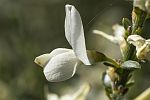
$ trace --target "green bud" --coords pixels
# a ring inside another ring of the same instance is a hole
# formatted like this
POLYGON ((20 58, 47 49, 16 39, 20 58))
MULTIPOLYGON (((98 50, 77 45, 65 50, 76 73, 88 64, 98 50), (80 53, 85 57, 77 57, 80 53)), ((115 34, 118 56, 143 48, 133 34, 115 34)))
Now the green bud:
POLYGON ((123 18, 122 21, 123 27, 124 25, 125 30, 127 30, 130 25, 131 27, 131 21, 127 18, 123 18))

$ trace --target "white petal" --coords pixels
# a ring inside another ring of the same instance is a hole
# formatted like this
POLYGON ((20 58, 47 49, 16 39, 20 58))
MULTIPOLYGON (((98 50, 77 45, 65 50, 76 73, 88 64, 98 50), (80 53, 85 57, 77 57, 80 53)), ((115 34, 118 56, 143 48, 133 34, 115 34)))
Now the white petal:
POLYGON ((123 26, 117 24, 112 27, 114 31, 115 37, 121 38, 119 37, 124 37, 125 33, 125 30, 123 26))
POLYGON ((57 55, 63 53, 70 51, 71 51, 71 49, 61 48, 56 48, 58 49, 54 49, 51 53, 41 55, 35 58, 34 62, 42 67, 44 67, 47 63, 52 57, 57 55))
POLYGON ((42 55, 41 55, 35 58, 34 62, 40 66, 43 67, 45 66, 51 57, 50 54, 44 54, 42 55))
POLYGON ((93 30, 93 33, 99 35, 103 36, 105 38, 111 42, 116 44, 120 46, 121 53, 124 54, 123 52, 125 51, 126 46, 126 42, 124 38, 125 30, 122 26, 118 25, 114 25, 113 27, 115 36, 110 35, 104 32, 97 30, 93 30))
POLYGON ((128 43, 130 43, 134 45, 135 47, 136 45, 136 50, 137 50, 136 54, 137 58, 141 60, 145 60, 145 59, 149 60, 150 50, 150 39, 146 40, 140 36, 138 35, 130 35, 127 39, 128 43))
POLYGON ((72 51, 72 49, 62 48, 58 48, 56 49, 55 49, 50 53, 51 57, 55 56, 59 54, 61 54, 67 52, 72 51))
POLYGON ((134 0, 133 6, 135 7, 139 7, 140 9, 145 10, 145 4, 146 0, 134 0))
POLYGON ((118 41, 116 37, 108 34, 102 31, 97 30, 93 30, 93 33, 98 35, 102 36, 108 40, 116 44, 118 44, 118 41))
POLYGON ((90 65, 90 63, 87 56, 86 47, 85 43, 84 32, 81 18, 79 13, 74 6, 70 5, 66 5, 66 11, 65 26, 65 35, 68 41, 72 47, 75 53, 75 54, 84 64, 89 65, 90 65))
POLYGON ((103 80, 105 85, 108 87, 110 87, 112 83, 110 76, 107 74, 104 76, 104 80, 103 80))
POLYGON ((57 82, 66 80, 72 77, 75 73, 78 61, 78 60, 74 54, 73 51, 68 52, 64 53, 54 56, 49 62, 48 62, 44 69, 44 73, 47 80, 53 82, 57 82))
POLYGON ((138 49, 136 54, 137 58, 142 60, 145 59, 149 60, 149 56, 148 58, 150 51, 150 46, 149 42, 146 42, 142 47, 138 49))
POLYGON ((120 46, 120 48, 123 55, 123 50, 125 45, 126 47, 126 42, 124 38, 125 34, 125 30, 124 27, 118 24, 114 25, 113 25, 112 29, 115 31, 113 32, 117 41, 118 41, 118 43, 120 46))
POLYGON ((47 100, 60 100, 58 95, 57 94, 49 93, 47 95, 47 100))
POLYGON ((127 42, 134 45, 135 47, 136 45, 136 50, 137 50, 143 46, 145 42, 145 39, 138 35, 131 35, 127 38, 127 42))
POLYGON ((150 13, 150 0, 147 0, 145 4, 146 10, 147 8, 148 13, 150 13))

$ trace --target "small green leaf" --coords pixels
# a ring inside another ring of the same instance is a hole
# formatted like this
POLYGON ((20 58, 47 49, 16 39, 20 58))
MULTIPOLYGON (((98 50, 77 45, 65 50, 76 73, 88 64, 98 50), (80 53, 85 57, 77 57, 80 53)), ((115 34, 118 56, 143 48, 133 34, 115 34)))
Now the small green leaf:
POLYGON ((129 26, 131 26, 132 25, 130 20, 127 18, 123 18, 122 21, 122 23, 125 29, 127 30, 129 26))
POLYGON ((106 56, 102 53, 92 50, 88 50, 87 53, 89 59, 91 63, 101 62, 106 60, 106 56))
POLYGON ((106 57, 106 60, 104 61, 104 65, 109 66, 107 65, 111 66, 109 67, 120 68, 119 64, 114 60, 110 58, 106 57))
POLYGON ((111 65, 109 66, 114 67, 118 68, 119 66, 116 62, 116 61, 110 58, 103 54, 103 53, 91 50, 89 50, 87 51, 88 57, 91 63, 102 62, 106 63, 104 64, 107 65, 111 65))
POLYGON ((125 62, 121 64, 121 68, 130 70, 139 69, 141 68, 140 64, 138 62, 130 60, 126 61, 125 62))

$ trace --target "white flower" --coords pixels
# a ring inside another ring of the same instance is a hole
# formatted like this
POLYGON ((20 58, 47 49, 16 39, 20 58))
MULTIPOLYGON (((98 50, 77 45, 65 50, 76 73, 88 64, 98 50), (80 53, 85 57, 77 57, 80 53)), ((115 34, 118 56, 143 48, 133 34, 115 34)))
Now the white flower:
POLYGON ((114 32, 114 36, 112 35, 110 35, 104 32, 97 30, 93 30, 93 33, 98 35, 102 36, 111 42, 112 42, 120 46, 121 53, 124 54, 123 52, 126 50, 124 50, 126 46, 126 42, 124 38, 125 34, 125 30, 123 26, 117 24, 113 26, 112 29, 114 30, 113 34, 114 32))
POLYGON ((141 9, 145 11, 148 11, 150 14, 150 0, 134 0, 133 6, 135 7, 139 7, 141 9))
POLYGON ((133 5, 134 7, 138 7, 143 10, 145 10, 145 4, 146 0, 134 0, 133 5))
POLYGON ((59 97, 57 94, 51 93, 46 93, 47 95, 46 94, 47 100, 85 100, 87 95, 88 95, 90 88, 89 84, 88 83, 84 83, 74 94, 69 94, 63 95, 59 97))
POLYGON ((89 51, 88 50, 88 54, 87 54, 85 42, 84 33, 83 27, 80 15, 79 13, 74 6, 70 5, 66 5, 66 9, 65 28, 65 35, 68 41, 72 48, 73 49, 59 48, 58 48, 54 50, 50 53, 48 54, 44 54, 40 56, 36 57, 34 62, 44 68, 44 74, 47 80, 53 82, 57 82, 66 80, 70 78, 75 74, 78 64, 82 62, 86 65, 91 65, 91 64, 99 59, 96 55, 97 52, 89 51))
POLYGON ((137 58, 141 60, 146 60, 144 59, 150 60, 149 58, 150 54, 149 56, 150 52, 150 39, 147 40, 142 37, 138 35, 131 35, 127 38, 127 42, 134 45, 136 48, 136 52, 137 50, 136 54, 137 58))
POLYGON ((114 36, 112 35, 110 35, 104 32, 97 30, 93 30, 93 33, 99 35, 100 35, 112 42, 116 44, 119 44, 124 40, 125 30, 123 26, 117 24, 112 27, 114 31, 113 34, 114 32, 114 36))

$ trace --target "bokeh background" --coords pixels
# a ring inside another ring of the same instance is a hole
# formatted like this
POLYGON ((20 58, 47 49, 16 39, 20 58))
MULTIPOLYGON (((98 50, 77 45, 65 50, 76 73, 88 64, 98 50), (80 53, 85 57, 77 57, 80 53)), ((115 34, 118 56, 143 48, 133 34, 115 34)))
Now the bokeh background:
MULTIPOLYGON (((81 83, 85 82, 89 82, 92 88, 88 96, 87 100, 108 100, 104 92, 104 87, 102 86, 101 77, 102 72, 107 68, 100 64, 95 65, 97 66, 89 67, 81 66, 74 77, 64 82, 56 83, 51 83, 46 80, 43 74, 42 68, 38 66, 33 62, 35 57, 41 54, 48 53, 52 51, 53 49, 61 47, 66 48, 71 48, 66 39, 64 34, 65 4, 73 4, 77 8, 81 15, 83 22, 85 33, 87 49, 96 50, 104 53, 108 56, 115 58, 121 57, 119 47, 101 37, 94 34, 92 32, 93 29, 98 29, 103 31, 109 34, 112 34, 112 25, 116 24, 120 24, 123 17, 131 18, 132 5, 132 1, 128 0, 0 0, 0 100, 46 100, 45 96, 44 87, 48 87, 49 92, 54 93, 61 95, 68 93, 72 93, 78 89, 81 83)), ((142 68, 142 70, 136 71, 134 75, 136 83, 130 90, 130 91, 126 97, 126 100, 131 100, 139 94, 144 90, 150 86, 150 67, 148 62, 142 68)), ((150 25, 150 20, 148 20, 144 29, 145 36, 144 37, 148 38, 150 31, 149 27, 150 25)))

